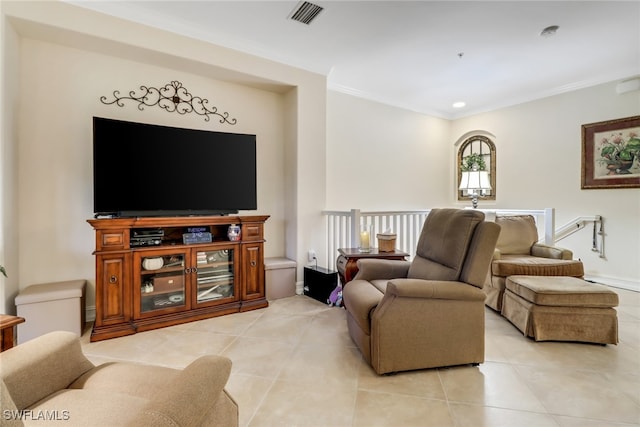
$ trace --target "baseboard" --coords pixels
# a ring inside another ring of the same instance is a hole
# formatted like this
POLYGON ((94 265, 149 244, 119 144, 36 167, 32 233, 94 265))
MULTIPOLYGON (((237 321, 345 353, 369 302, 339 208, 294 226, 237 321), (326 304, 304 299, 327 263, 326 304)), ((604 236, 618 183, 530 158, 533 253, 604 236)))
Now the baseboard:
POLYGON ((585 279, 591 281, 612 287, 624 289, 633 291, 640 292, 640 283, 632 281, 621 279, 614 278, 603 276, 597 276, 585 275, 585 279))
POLYGON ((95 306, 89 306, 91 307, 86 307, 85 313, 86 317, 86 322, 91 322, 95 321, 96 315, 96 310, 95 306))

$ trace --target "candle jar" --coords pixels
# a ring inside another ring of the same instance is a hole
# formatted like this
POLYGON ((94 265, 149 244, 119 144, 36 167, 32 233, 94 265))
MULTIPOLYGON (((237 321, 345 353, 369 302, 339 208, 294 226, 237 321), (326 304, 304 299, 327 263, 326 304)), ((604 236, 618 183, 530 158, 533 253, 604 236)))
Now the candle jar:
POLYGON ((368 224, 360 225, 359 242, 358 248, 359 252, 367 253, 371 251, 372 226, 368 224))
POLYGON ((241 227, 235 224, 233 224, 228 227, 228 233, 227 231, 228 239, 231 241, 239 241, 241 237, 241 227))

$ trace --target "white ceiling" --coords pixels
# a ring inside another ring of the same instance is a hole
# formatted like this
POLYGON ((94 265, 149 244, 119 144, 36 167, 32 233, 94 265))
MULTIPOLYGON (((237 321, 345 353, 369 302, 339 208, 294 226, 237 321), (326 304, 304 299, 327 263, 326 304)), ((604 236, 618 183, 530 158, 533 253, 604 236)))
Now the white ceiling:
POLYGON ((446 118, 457 118, 601 83, 629 78, 640 74, 640 1, 336 1, 318 0, 312 2, 325 8, 310 25, 288 19, 299 1, 90 1, 76 0, 71 3, 277 61, 327 76, 329 88, 419 112, 446 118), (541 31, 552 24, 560 27, 555 36, 541 37, 541 31), (466 101, 466 107, 456 110, 451 105, 457 101, 466 101))

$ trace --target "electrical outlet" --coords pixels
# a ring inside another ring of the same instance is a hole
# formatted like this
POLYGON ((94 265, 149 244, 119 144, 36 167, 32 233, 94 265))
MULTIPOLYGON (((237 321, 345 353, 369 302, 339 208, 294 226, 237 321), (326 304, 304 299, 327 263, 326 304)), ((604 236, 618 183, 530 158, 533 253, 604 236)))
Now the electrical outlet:
POLYGON ((317 259, 316 253, 315 250, 309 250, 308 253, 308 261, 311 262, 312 262, 317 259))

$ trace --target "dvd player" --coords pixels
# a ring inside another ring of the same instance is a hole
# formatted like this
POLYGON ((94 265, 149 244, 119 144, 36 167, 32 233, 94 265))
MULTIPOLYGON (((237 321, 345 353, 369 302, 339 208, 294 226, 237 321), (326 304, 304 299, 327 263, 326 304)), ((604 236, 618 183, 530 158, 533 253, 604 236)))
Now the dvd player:
POLYGON ((161 245, 162 241, 163 240, 159 237, 152 237, 138 238, 132 237, 130 240, 130 246, 132 247, 147 246, 154 246, 161 245))
POLYGON ((160 228, 151 228, 147 229, 131 229, 132 235, 130 238, 130 247, 151 246, 156 246, 162 244, 162 240, 164 236, 164 229, 160 228))
POLYGON ((133 237, 137 238, 152 237, 160 237, 164 236, 164 230, 160 228, 155 228, 153 229, 136 229, 132 230, 133 236, 133 237))

